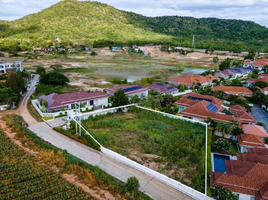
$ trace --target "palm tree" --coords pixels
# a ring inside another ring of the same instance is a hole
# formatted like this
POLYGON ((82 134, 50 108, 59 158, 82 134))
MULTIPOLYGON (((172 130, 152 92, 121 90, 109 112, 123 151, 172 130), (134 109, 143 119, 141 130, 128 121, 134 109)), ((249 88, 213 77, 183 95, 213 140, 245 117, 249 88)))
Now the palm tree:
POLYGON ((224 138, 226 134, 229 135, 231 133, 232 129, 232 124, 230 123, 222 122, 218 122, 217 126, 217 130, 222 133, 222 135, 224 138))
POLYGON ((217 122, 210 117, 207 117, 208 125, 209 130, 211 130, 212 134, 213 135, 214 135, 216 130, 217 130, 217 126, 218 122, 217 122))

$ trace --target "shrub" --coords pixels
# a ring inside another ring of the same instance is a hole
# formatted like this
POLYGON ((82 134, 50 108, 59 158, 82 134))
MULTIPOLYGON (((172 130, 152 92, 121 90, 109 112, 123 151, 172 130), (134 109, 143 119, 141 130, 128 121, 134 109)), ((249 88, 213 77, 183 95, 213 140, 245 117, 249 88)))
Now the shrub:
POLYGON ((125 188, 126 192, 129 192, 130 193, 138 191, 138 189, 140 186, 138 179, 135 177, 130 177, 129 179, 128 177, 127 183, 126 181, 125 188))
POLYGON ((218 139, 213 143, 216 148, 220 151, 222 152, 225 151, 230 151, 231 147, 232 147, 231 143, 227 140, 223 138, 220 138, 218 139))

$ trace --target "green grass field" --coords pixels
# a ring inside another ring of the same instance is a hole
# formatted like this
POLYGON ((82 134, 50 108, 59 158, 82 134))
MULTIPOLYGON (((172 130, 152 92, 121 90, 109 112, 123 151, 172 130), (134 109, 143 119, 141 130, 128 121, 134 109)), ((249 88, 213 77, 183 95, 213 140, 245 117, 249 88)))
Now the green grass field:
POLYGON ((129 112, 125 113, 117 112, 119 113, 91 117, 87 120, 82 122, 82 124, 103 146, 130 158, 142 164, 167 175, 200 191, 204 191, 204 155, 205 127, 200 124, 195 124, 176 119, 172 119, 152 112, 146 111, 136 108, 132 108, 129 112))

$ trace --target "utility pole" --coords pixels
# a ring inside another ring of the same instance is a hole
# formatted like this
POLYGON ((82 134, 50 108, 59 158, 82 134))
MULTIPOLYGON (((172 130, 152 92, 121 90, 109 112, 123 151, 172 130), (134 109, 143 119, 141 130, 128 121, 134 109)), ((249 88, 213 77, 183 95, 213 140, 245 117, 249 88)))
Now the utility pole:
POLYGON ((192 44, 192 45, 195 51, 195 35, 193 35, 192 44))

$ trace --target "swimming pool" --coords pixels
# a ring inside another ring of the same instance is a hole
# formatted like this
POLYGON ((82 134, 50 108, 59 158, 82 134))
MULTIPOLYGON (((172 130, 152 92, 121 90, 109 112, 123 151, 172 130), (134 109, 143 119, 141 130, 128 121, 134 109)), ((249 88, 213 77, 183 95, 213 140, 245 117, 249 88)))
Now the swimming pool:
POLYGON ((226 172, 225 161, 226 160, 230 160, 230 157, 226 155, 213 154, 213 161, 214 167, 214 171, 221 172, 223 173, 226 172))

